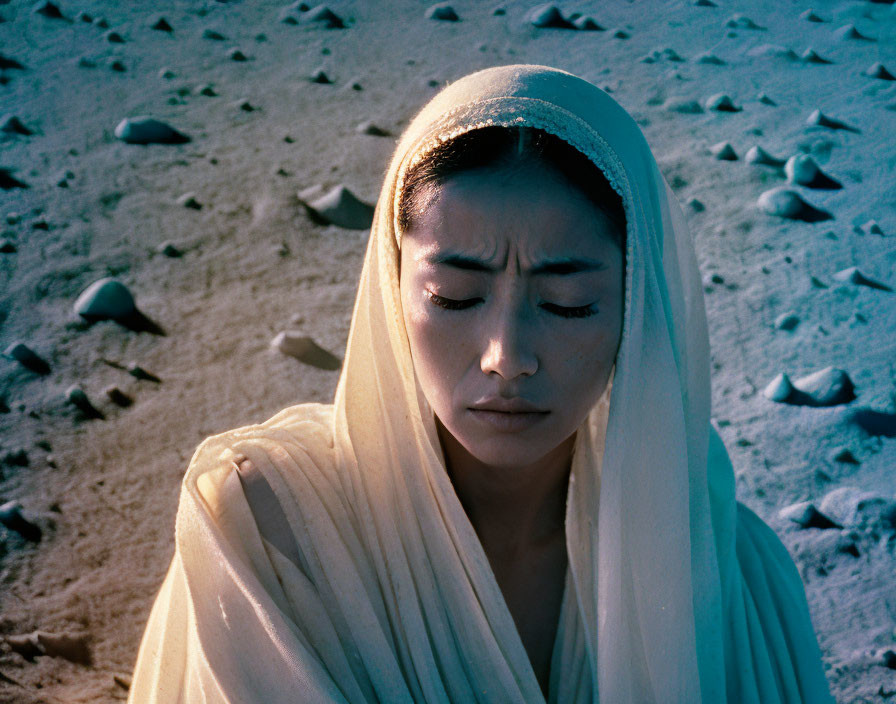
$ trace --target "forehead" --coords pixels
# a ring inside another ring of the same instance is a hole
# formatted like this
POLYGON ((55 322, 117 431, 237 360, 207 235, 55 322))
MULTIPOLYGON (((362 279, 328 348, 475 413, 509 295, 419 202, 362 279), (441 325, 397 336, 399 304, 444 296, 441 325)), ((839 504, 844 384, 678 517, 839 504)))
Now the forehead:
POLYGON ((557 173, 538 164, 514 169, 479 169, 456 174, 440 184, 430 184, 421 191, 414 208, 413 225, 408 238, 416 248, 457 250, 485 256, 497 256, 508 247, 519 250, 520 258, 535 258, 545 256, 598 256, 609 246, 614 246, 611 222, 582 192, 557 173))

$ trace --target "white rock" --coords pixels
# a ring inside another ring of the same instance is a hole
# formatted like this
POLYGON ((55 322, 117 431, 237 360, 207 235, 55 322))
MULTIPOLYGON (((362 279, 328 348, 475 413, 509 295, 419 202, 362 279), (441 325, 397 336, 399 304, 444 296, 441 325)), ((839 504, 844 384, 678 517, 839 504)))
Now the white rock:
POLYGON ((93 320, 112 319, 121 319, 133 314, 136 310, 134 298, 126 286, 115 278, 105 277, 94 282, 81 293, 74 304, 75 313, 87 319, 93 320))

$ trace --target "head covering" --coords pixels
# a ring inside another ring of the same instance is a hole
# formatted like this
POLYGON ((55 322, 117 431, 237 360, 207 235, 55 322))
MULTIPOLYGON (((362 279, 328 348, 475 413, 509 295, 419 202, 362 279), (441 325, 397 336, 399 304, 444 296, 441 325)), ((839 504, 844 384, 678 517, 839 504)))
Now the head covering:
POLYGON ((407 170, 442 141, 483 126, 535 126, 559 137, 592 159, 622 198, 627 222, 624 322, 621 342, 610 384, 577 431, 567 498, 566 531, 569 567, 551 666, 549 701, 624 704, 662 702, 714 703, 831 702, 800 577, 785 548, 767 525, 735 499, 733 468, 710 417, 709 347, 700 273, 683 215, 635 121, 613 98, 592 84, 565 71, 538 65, 509 65, 480 70, 445 87, 415 117, 399 141, 377 202, 334 403, 293 405, 265 422, 209 438, 197 449, 183 482, 176 527, 176 551, 141 644, 129 701, 202 701, 477 702, 537 702, 545 699, 480 542, 446 474, 434 419, 415 374, 399 298, 397 199, 407 170), (283 513, 287 547, 261 530, 271 517, 252 512, 234 462, 246 456, 270 487, 283 513))

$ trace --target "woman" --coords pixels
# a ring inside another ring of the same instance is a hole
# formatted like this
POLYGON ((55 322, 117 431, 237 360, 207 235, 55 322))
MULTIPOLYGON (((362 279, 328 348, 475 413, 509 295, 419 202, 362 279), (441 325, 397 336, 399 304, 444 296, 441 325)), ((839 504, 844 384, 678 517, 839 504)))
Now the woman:
POLYGON ((683 216, 635 122, 611 97, 581 78, 544 66, 512 65, 478 71, 444 88, 415 118, 398 143, 376 208, 335 403, 293 405, 263 423, 208 438, 198 448, 184 478, 176 526, 176 550, 141 642, 129 702, 739 702, 832 702, 800 577, 784 546, 770 528, 735 498, 732 466, 711 418, 707 331, 699 271, 683 216))

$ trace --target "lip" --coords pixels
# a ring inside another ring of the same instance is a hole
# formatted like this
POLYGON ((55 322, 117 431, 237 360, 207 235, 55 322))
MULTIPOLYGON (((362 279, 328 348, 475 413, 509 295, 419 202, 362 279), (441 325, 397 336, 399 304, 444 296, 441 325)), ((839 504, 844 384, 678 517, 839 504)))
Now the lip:
POLYGON ((530 428, 545 419, 549 413, 548 411, 534 412, 503 412, 470 408, 469 411, 476 420, 500 432, 519 432, 530 428))
POLYGON ((516 397, 508 399, 501 397, 489 397, 480 400, 472 405, 471 410, 487 411, 507 413, 547 413, 549 412, 539 408, 525 399, 520 397, 516 397))

